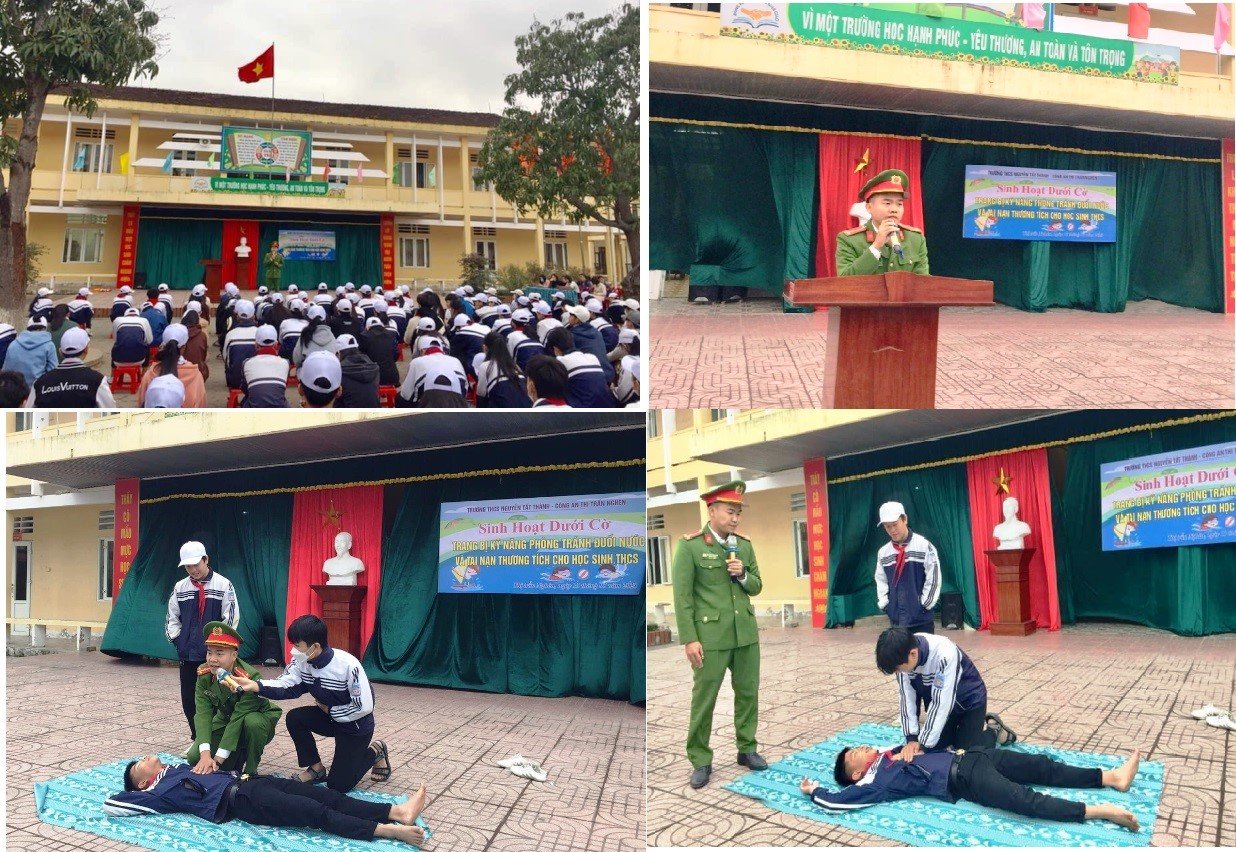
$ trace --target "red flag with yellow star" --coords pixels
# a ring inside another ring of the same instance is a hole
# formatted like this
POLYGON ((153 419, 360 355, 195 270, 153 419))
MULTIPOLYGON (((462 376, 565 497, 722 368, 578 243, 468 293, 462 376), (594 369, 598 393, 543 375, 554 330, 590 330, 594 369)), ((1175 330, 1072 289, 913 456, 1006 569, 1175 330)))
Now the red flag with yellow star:
POLYGON ((238 68, 238 77, 242 82, 254 83, 264 79, 274 77, 275 70, 274 43, 269 48, 252 61, 238 68))

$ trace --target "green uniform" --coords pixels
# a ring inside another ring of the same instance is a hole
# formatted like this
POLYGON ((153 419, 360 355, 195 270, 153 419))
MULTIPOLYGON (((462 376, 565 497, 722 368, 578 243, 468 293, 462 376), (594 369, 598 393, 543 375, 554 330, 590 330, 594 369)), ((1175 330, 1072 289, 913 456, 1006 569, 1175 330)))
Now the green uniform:
POLYGON ((838 234, 836 248, 836 263, 838 276, 881 274, 892 271, 907 271, 917 274, 930 275, 926 240, 921 231, 903 224, 899 227, 902 232, 902 256, 898 256, 887 241, 881 252, 878 260, 871 251, 876 230, 871 221, 865 227, 849 229, 838 234))
MULTIPOLYGON (((194 721, 197 739, 186 754, 186 762, 192 765, 199 761, 201 744, 209 743, 210 751, 225 772, 237 769, 240 757, 244 757, 244 774, 255 773, 266 745, 273 740, 277 723, 283 711, 267 699, 255 693, 234 693, 216 680, 215 669, 207 664, 199 668, 195 697, 196 711, 194 721), (220 759, 220 751, 228 753, 220 759)), ((238 658, 234 673, 242 674, 255 681, 261 679, 261 672, 238 658)))
POLYGON ((713 752, 709 744, 716 698, 727 669, 731 671, 731 682, 734 692, 736 741, 739 753, 755 753, 760 661, 758 631, 751 597, 760 594, 762 583, 752 545, 747 538, 737 535, 737 557, 743 564, 747 575, 743 584, 732 580, 726 568, 726 549, 707 525, 701 532, 684 537, 675 550, 672 566, 675 612, 681 644, 699 641, 704 649, 703 666, 695 671, 686 751, 694 768, 711 764, 713 752))

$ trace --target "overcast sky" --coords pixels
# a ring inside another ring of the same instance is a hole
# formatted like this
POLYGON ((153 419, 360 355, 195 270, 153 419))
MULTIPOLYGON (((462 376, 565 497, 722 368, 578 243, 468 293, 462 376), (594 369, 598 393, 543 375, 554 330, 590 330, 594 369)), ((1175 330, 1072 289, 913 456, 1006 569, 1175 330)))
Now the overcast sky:
POLYGON ((596 18, 621 5, 620 0, 538 0, 534 3, 503 0, 454 0, 434 3, 397 0, 297 0, 254 4, 247 0, 153 0, 149 5, 161 14, 159 29, 163 41, 157 78, 132 85, 269 97, 270 80, 248 85, 237 80, 237 67, 257 57, 273 40, 276 46, 275 97, 499 113, 503 109, 504 77, 516 70, 514 40, 529 30, 534 16, 546 24, 574 10, 596 18))

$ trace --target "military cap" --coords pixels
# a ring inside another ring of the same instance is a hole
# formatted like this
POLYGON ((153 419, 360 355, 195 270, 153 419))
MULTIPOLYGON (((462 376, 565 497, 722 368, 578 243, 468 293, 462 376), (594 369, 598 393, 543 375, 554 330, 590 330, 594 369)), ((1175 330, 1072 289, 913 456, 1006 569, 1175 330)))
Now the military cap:
POLYGON ((701 498, 709 506, 718 502, 725 502, 740 506, 744 505, 742 501, 746 488, 745 482, 736 480, 719 486, 701 494, 701 498))
POLYGON ((864 184, 859 193, 859 200, 864 202, 869 200, 870 196, 877 193, 901 193, 908 197, 909 193, 909 179, 905 172, 895 169, 889 169, 876 174, 864 184))
POLYGON ((236 649, 241 646, 241 638, 237 631, 229 625, 220 621, 213 621, 206 624, 203 629, 204 641, 207 646, 211 645, 236 649))

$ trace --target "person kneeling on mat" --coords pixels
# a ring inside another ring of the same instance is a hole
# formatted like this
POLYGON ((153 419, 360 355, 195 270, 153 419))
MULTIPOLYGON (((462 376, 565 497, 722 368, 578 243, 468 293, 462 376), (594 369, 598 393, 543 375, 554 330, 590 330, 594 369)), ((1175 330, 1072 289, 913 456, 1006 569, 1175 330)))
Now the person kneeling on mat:
POLYGON ((255 825, 288 828, 314 828, 344 838, 370 841, 376 838, 389 838, 420 846, 425 840, 424 830, 413 823, 425 807, 426 791, 424 784, 405 802, 397 805, 359 800, 337 791, 293 779, 268 776, 243 776, 221 771, 197 775, 187 764, 165 765, 156 754, 128 763, 124 773, 125 790, 106 799, 103 811, 110 817, 127 817, 154 814, 186 813, 218 824, 234 819, 255 825))
POLYGON ((1092 805, 1042 794, 1025 785, 1033 784, 1078 789, 1112 788, 1126 793, 1137 774, 1141 751, 1137 750, 1118 768, 1110 770, 1074 767, 1046 756, 988 747, 965 750, 945 750, 922 753, 905 760, 902 746, 882 752, 871 746, 842 748, 836 759, 833 776, 840 789, 830 793, 814 779, 802 778, 799 789, 815 804, 830 811, 845 811, 918 796, 929 796, 951 803, 961 799, 1032 818, 1072 822, 1096 819, 1108 820, 1133 831, 1139 831, 1139 823, 1132 812, 1111 804, 1092 805))
POLYGON ((293 660, 280 677, 272 680, 254 680, 238 676, 234 679, 240 689, 277 700, 294 699, 308 692, 315 699, 316 707, 297 707, 287 713, 286 726, 296 748, 298 765, 305 768, 299 777, 302 782, 315 783, 325 780, 330 789, 342 792, 352 790, 369 769, 374 780, 386 781, 392 772, 388 749, 383 740, 370 743, 374 730, 374 696, 372 687, 359 661, 351 654, 328 646, 326 623, 315 615, 301 615, 288 626, 286 635, 293 648, 293 660), (315 740, 315 733, 335 740, 334 758, 329 771, 322 764, 315 740))

